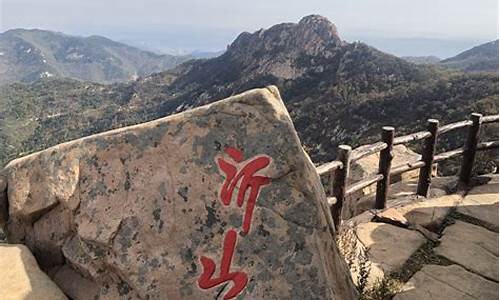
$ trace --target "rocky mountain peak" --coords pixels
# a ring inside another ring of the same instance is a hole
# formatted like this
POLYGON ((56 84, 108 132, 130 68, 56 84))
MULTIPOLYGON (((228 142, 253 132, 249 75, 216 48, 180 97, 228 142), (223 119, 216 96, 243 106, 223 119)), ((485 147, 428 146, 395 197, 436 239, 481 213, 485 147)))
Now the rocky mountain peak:
POLYGON ((341 41, 336 26, 325 17, 318 15, 308 15, 310 16, 303 17, 298 24, 300 26, 308 30, 312 30, 317 34, 323 37, 323 39, 329 39, 341 41))
POLYGON ((304 52, 311 55, 318 54, 318 51, 328 48, 333 48, 342 44, 336 26, 326 18, 318 15, 305 16, 299 23, 284 23, 273 26, 268 29, 261 29, 253 33, 244 32, 238 36, 236 40, 229 46, 228 52, 236 54, 243 54, 251 52, 265 52, 274 55, 274 50, 282 52, 304 52))
POLYGON ((332 57, 337 50, 344 44, 338 34, 337 27, 326 18, 318 15, 305 16, 299 23, 284 23, 273 26, 267 29, 261 29, 253 33, 243 32, 236 39, 229 47, 226 53, 226 58, 229 57, 231 61, 239 63, 241 67, 254 67, 258 69, 258 73, 268 73, 280 78, 290 79, 300 75, 303 71, 296 69, 296 62, 306 57, 332 57))

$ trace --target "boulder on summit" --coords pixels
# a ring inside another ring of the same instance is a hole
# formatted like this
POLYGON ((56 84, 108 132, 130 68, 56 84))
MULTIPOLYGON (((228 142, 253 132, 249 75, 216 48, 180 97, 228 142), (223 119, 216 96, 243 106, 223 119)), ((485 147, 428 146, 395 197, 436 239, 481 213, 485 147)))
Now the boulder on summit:
POLYGON ((75 283, 64 279, 68 274, 100 299, 214 299, 218 294, 224 299, 356 299, 356 293, 346 267, 339 255, 335 243, 335 233, 323 190, 314 166, 303 150, 288 113, 275 86, 253 90, 189 111, 147 123, 108 132, 65 143, 11 162, 4 171, 7 179, 9 208, 8 233, 10 241, 27 244, 45 270, 52 274, 65 293, 79 300, 82 292, 73 290, 75 283))

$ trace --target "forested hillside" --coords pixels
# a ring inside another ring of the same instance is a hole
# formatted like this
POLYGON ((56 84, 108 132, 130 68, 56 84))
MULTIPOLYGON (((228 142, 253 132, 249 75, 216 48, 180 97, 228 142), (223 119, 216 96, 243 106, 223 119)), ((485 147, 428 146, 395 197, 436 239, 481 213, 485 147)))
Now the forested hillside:
MULTIPOLYGON (((382 125, 394 125, 398 135, 423 129, 427 118, 438 118, 444 123, 465 119, 473 111, 489 114, 498 113, 498 74, 471 74, 458 71, 448 71, 431 66, 414 64, 382 52, 363 43, 348 43, 343 41, 332 23, 320 16, 309 16, 297 23, 286 23, 252 33, 242 33, 221 56, 212 59, 188 61, 172 70, 144 77, 129 83, 105 85, 67 80, 45 79, 30 85, 14 84, 0 88, 0 152, 2 165, 15 157, 72 139, 107 130, 154 119, 214 101, 248 89, 272 84, 277 85, 290 112, 305 148, 316 163, 333 159, 337 145, 345 143, 355 146, 378 139, 382 125)), ((445 147, 460 145, 460 139, 444 139, 445 147)))

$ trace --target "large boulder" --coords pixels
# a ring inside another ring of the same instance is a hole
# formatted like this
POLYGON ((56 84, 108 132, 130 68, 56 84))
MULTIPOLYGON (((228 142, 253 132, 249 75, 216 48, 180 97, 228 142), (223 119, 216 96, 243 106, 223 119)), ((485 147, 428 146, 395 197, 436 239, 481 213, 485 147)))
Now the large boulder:
MULTIPOLYGON (((371 175, 378 173, 380 153, 378 151, 377 153, 367 156, 351 164, 350 176, 350 180, 354 182, 366 178, 371 175)), ((411 162, 418 161, 421 157, 421 155, 413 151, 404 145, 397 145, 393 147, 393 155, 392 166, 395 167, 411 162)), ((391 176, 391 182, 393 183, 401 181, 406 181, 418 178, 419 174, 419 168, 396 176, 391 176)), ((375 192, 375 186, 369 186, 362 191, 364 195, 375 192)))
POLYGON ((7 188, 7 181, 5 177, 0 172, 0 243, 6 242, 6 236, 4 232, 4 226, 8 219, 8 209, 7 188))
MULTIPOLYGON (((349 183, 353 183, 369 177, 377 173, 379 167, 380 151, 362 158, 352 163, 349 176, 349 183)), ((376 191, 376 183, 369 186, 346 197, 342 214, 344 219, 347 219, 355 216, 366 210, 364 204, 366 198, 374 198, 376 191), (360 205, 360 201, 364 202, 360 205)), ((421 155, 415 152, 403 145, 397 145, 393 147, 393 155, 392 166, 394 167, 419 160, 421 155)), ((418 178, 419 174, 419 168, 396 176, 391 176, 391 183, 402 182, 406 182, 418 178)), ((373 204, 369 200, 368 208, 373 208, 373 204)))
POLYGON ((59 288, 50 279, 45 273, 41 271, 35 259, 27 247, 23 245, 0 244, 0 299, 11 300, 39 300, 43 299, 58 300, 67 300, 67 298, 59 288))
POLYGON ((0 226, 1 228, 3 224, 4 225, 8 218, 8 210, 7 189, 7 181, 6 177, 1 174, 0 175, 0 226))
POLYGON ((43 266, 72 298, 83 299, 81 289, 75 290, 74 286, 85 286, 91 295, 103 299, 215 299, 311 299, 356 299, 356 293, 344 263, 339 256, 335 243, 335 233, 320 181, 313 165, 303 150, 290 118, 275 86, 251 91, 196 109, 147 123, 108 132, 69 142, 11 162, 6 168, 9 205, 8 233, 11 241, 27 244, 43 266))

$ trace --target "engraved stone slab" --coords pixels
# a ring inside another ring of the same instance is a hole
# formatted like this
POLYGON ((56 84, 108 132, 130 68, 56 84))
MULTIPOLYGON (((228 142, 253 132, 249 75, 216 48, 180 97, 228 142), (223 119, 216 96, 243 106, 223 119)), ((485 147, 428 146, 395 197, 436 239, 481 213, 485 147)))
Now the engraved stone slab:
POLYGON ((102 299, 275 299, 356 299, 356 293, 347 270, 336 249, 332 224, 321 183, 313 165, 303 150, 290 118, 275 86, 247 92, 206 106, 158 120, 69 142, 11 162, 6 168, 10 216, 8 227, 11 241, 27 243, 44 268, 69 267, 85 280, 85 286, 98 286, 98 297, 102 299), (61 220, 60 226, 53 220, 61 220))

